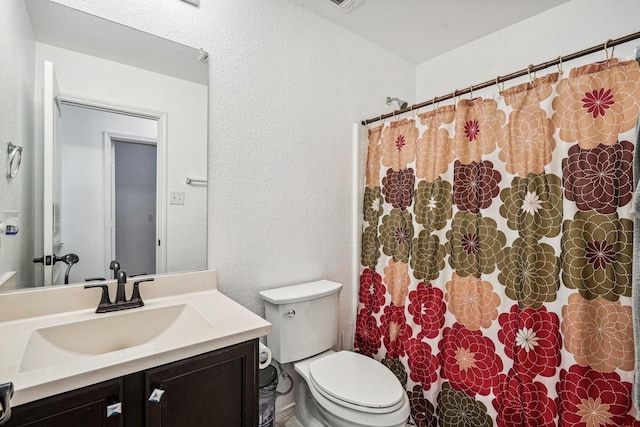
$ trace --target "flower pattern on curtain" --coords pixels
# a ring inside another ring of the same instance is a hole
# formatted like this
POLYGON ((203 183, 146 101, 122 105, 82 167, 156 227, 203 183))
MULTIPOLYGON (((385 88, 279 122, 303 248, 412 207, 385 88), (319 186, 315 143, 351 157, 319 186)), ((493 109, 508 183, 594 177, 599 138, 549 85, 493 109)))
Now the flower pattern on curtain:
POLYGON ((565 79, 556 72, 504 91, 494 99, 467 99, 409 118, 383 124, 369 131, 364 202, 360 285, 355 344, 357 351, 381 361, 394 372, 405 388, 411 404, 411 422, 418 426, 594 427, 636 425, 637 410, 632 407, 631 388, 635 368, 631 302, 633 229, 630 211, 633 188, 633 162, 636 121, 640 110, 640 70, 636 62, 614 59, 573 69, 565 79))

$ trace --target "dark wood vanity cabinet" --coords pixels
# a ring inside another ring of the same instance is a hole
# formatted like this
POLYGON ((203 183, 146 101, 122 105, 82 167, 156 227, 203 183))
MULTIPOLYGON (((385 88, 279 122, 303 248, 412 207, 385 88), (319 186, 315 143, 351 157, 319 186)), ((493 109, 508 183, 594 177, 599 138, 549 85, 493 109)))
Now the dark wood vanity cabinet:
POLYGON ((13 408, 11 417, 6 427, 60 427, 64 426, 103 427, 123 427, 123 418, 120 414, 106 418, 107 406, 122 402, 123 392, 123 379, 120 378, 65 393, 13 408))
POLYGON ((258 399, 258 385, 257 340, 253 340, 109 381, 16 407, 7 427, 30 426, 57 427, 61 426, 146 427, 253 427, 257 425, 258 399), (122 402, 122 414, 106 418, 106 407, 116 402, 122 402), (155 389, 160 398, 149 400, 155 389))
POLYGON ((252 343, 231 347, 221 351, 193 358, 187 363, 175 363, 145 371, 145 386, 147 396, 151 396, 154 390, 165 391, 158 403, 146 401, 146 413, 147 427, 218 426, 223 427, 234 426, 255 427, 257 423, 257 362, 255 358, 257 351, 252 343))

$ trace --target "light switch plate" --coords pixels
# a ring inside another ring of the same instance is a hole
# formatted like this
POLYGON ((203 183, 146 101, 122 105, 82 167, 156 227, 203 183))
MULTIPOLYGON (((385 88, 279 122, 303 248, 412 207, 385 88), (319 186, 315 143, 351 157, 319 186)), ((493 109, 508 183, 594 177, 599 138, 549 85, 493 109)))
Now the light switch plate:
POLYGON ((177 191, 171 191, 170 193, 169 204, 172 205, 184 205, 184 202, 185 192, 177 191))

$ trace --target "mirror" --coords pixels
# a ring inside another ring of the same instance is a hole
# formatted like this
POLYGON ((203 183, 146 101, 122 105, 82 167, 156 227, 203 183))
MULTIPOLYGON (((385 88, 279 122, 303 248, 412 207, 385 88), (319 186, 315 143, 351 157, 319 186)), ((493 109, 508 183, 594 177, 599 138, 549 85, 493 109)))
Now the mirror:
POLYGON ((22 148, 20 169, 0 179, 0 291, 79 282, 93 278, 110 278, 109 261, 116 258, 128 273, 163 273, 206 269, 206 230, 208 65, 206 52, 167 40, 46 0, 3 0, 0 4, 0 62, 0 104, 0 157, 0 165, 10 164, 8 143, 22 148))

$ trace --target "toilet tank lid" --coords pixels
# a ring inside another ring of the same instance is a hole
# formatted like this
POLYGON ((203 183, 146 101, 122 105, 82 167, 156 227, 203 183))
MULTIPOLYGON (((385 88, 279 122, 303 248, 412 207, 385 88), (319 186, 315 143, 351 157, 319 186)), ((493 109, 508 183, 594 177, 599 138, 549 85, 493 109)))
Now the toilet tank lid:
POLYGON ((339 292, 342 287, 342 284, 326 280, 311 282, 302 284, 282 287, 268 290, 260 291, 259 294, 264 300, 274 304, 286 304, 315 299, 333 294, 339 292))

